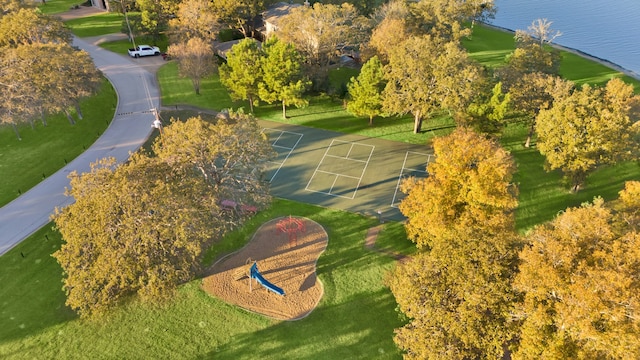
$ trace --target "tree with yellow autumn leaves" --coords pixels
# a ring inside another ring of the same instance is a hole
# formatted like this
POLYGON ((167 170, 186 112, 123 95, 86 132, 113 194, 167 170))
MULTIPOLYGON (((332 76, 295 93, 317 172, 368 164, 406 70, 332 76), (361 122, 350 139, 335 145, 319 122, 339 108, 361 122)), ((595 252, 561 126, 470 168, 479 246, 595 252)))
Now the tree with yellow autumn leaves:
POLYGON ((232 115, 229 119, 220 119, 215 123, 193 118, 164 127, 162 133, 153 146, 154 154, 137 153, 126 163, 118 166, 113 159, 104 159, 93 165, 90 172, 80 175, 72 173, 69 195, 74 197, 76 203, 55 211, 54 221, 64 240, 60 250, 54 253, 64 272, 64 286, 67 296, 66 304, 84 317, 105 312, 135 293, 144 301, 156 301, 170 296, 178 285, 192 278, 200 269, 201 255, 205 249, 230 230, 242 224, 249 215, 222 209, 220 203, 227 200, 261 209, 269 204, 268 185, 259 179, 266 161, 273 155, 273 151, 253 118, 239 114, 232 115))
POLYGON ((408 219, 405 228, 411 240, 423 251, 404 264, 399 265, 390 278, 389 283, 400 309, 410 320, 405 326, 396 330, 395 341, 409 359, 454 359, 499 358, 503 356, 505 345, 514 339, 515 331, 510 319, 517 295, 510 286, 517 267, 518 238, 513 225, 513 211, 517 204, 515 187, 511 181, 514 165, 510 155, 496 143, 468 129, 459 128, 449 136, 437 139, 433 143, 436 160, 428 166, 429 177, 422 180, 409 180, 402 185, 407 196, 399 208, 408 219))
POLYGON ((519 306, 517 314, 522 322, 519 347, 513 355, 513 359, 551 358, 598 359, 640 359, 640 235, 638 227, 640 223, 640 181, 627 182, 617 203, 608 208, 600 197, 577 208, 568 209, 551 222, 537 227, 527 237, 527 245, 520 255, 522 262, 515 284, 516 289, 525 293, 524 300, 519 306))
POLYGON ((539 225, 523 237, 514 232, 513 217, 516 201, 511 176, 514 167, 507 153, 493 142, 469 130, 457 129, 452 135, 433 141, 436 160, 428 166, 429 178, 405 182, 403 188, 408 195, 399 208, 408 218, 405 226, 408 235, 422 251, 394 270, 388 281, 401 311, 408 319, 407 323, 396 331, 395 342, 404 351, 406 359, 473 359, 509 357, 515 359, 547 358, 552 359, 619 359, 640 357, 640 274, 640 181, 629 181, 617 201, 607 204, 599 198, 578 208, 568 209, 550 223, 539 225))

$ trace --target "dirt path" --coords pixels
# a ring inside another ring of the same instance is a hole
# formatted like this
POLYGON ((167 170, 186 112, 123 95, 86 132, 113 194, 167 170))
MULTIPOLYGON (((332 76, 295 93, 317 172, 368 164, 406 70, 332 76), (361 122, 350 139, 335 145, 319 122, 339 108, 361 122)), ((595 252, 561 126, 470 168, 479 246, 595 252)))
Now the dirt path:
POLYGON ((379 233, 383 228, 384 225, 380 224, 369 229, 366 235, 364 244, 365 248, 391 257, 400 262, 403 263, 409 260, 408 256, 400 253, 388 250, 376 248, 375 244, 379 233))
POLYGON ((105 10, 98 9, 94 7, 88 6, 79 6, 79 9, 71 9, 65 12, 53 15, 59 17, 63 21, 84 17, 90 16, 106 12, 105 10))

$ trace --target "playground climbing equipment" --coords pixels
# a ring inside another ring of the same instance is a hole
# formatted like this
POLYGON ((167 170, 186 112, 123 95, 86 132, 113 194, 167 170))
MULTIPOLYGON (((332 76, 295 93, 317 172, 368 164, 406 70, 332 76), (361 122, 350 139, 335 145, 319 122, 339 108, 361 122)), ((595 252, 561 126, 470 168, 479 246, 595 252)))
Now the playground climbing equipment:
POLYGON ((297 234, 306 232, 305 224, 301 219, 295 218, 290 215, 289 217, 279 221, 276 225, 277 231, 280 233, 287 233, 289 238, 289 246, 293 245, 291 244, 297 245, 297 234))

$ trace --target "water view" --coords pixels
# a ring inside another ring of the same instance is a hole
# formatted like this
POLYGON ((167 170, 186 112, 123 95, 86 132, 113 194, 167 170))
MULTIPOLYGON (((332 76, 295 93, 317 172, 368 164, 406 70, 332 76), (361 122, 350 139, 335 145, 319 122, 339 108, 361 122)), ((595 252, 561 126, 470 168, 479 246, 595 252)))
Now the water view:
POLYGON ((555 43, 582 51, 595 57, 603 59, 618 65, 634 73, 635 77, 640 78, 640 0, 493 0, 498 9, 495 19, 489 21, 494 25, 513 30, 519 29, 526 30, 533 20, 540 18, 545 18, 553 22, 552 28, 561 31, 563 35, 555 39, 555 43))

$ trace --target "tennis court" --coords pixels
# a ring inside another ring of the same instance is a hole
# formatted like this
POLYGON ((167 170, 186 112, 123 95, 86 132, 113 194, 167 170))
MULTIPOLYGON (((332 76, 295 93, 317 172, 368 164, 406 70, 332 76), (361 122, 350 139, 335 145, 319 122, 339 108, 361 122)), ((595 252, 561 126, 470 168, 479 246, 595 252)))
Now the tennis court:
POLYGON ((269 165, 266 179, 271 182, 272 195, 293 200, 360 213, 371 216, 381 216, 386 219, 397 220, 404 219, 397 207, 405 195, 398 189, 402 180, 411 176, 421 178, 428 176, 426 169, 428 162, 433 160, 433 155, 427 147, 353 135, 347 135, 329 131, 265 121, 261 121, 264 131, 278 155, 269 165))

